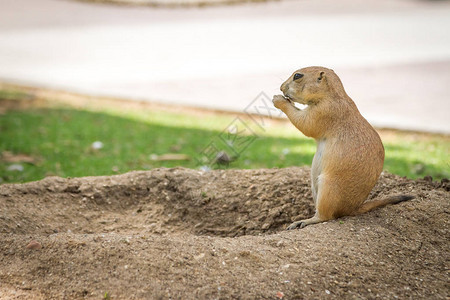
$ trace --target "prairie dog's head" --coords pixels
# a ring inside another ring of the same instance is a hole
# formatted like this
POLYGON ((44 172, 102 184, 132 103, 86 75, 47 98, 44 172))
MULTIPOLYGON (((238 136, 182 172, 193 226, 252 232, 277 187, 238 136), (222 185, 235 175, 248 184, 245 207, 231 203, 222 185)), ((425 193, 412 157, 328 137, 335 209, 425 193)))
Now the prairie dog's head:
POLYGON ((288 100, 300 103, 306 105, 317 104, 318 102, 334 93, 338 92, 336 88, 343 89, 342 84, 333 70, 322 67, 306 67, 296 71, 282 84, 280 89, 288 100))

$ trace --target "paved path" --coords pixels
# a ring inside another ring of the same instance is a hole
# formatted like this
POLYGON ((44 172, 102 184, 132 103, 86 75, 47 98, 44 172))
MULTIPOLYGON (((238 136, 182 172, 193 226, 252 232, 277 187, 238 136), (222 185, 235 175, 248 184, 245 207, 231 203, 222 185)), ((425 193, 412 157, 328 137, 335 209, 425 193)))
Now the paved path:
POLYGON ((106 6, 60 0, 1 0, 0 5, 0 80, 93 94, 172 103, 228 110, 241 111, 262 92, 272 97, 286 77, 297 68, 310 65, 321 65, 333 68, 340 76, 349 94, 355 101, 364 115, 376 126, 450 133, 450 3, 443 1, 414 1, 392 0, 368 1, 363 0, 279 1, 262 4, 194 9, 159 9, 106 6))

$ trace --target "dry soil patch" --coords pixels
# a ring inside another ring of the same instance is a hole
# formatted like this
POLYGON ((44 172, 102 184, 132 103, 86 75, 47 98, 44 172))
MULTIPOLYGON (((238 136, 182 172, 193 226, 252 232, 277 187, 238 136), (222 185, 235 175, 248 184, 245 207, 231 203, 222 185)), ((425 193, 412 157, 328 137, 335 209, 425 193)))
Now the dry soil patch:
POLYGON ((180 168, 135 172, 109 177, 92 177, 65 179, 54 177, 26 184, 5 184, 0 186, 0 299, 68 299, 109 297, 113 299, 262 299, 326 299, 331 298, 388 299, 449 298, 449 240, 448 219, 449 209, 449 181, 411 180, 384 173, 369 198, 402 193, 415 195, 416 199, 355 217, 349 217, 288 232, 283 230, 291 221, 312 215, 313 208, 309 185, 309 168, 294 168, 283 169, 198 171, 180 168))

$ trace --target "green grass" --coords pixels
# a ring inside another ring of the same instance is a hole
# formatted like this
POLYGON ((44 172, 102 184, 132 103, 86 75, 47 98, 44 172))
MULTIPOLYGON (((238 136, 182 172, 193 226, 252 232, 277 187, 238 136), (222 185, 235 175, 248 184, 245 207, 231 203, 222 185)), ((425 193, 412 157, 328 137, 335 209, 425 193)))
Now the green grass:
MULTIPOLYGON (((100 111, 79 110, 69 107, 12 110, 0 116, 0 153, 6 151, 16 154, 26 154, 36 159, 35 163, 19 163, 24 167, 23 171, 7 170, 13 163, 0 160, 0 182, 22 182, 38 180, 50 175, 69 177, 107 175, 122 173, 132 170, 147 170, 159 167, 174 167, 179 166, 195 168, 208 164, 218 151, 223 150, 236 158, 229 166, 210 165, 214 168, 267 168, 310 165, 315 151, 315 142, 305 137, 288 124, 266 124, 261 128, 251 119, 237 119, 229 115, 197 115, 160 111, 111 109, 100 111), (155 156, 169 153, 182 153, 191 157, 190 161, 156 161, 151 159, 155 156), (91 146, 94 141, 101 141, 104 147, 95 151, 91 146), (227 129, 233 128, 233 124, 237 126, 238 131, 230 134, 227 129), (232 146, 224 140, 234 140, 232 146)), ((397 133, 384 141, 386 152, 385 169, 396 174, 413 178, 430 175, 437 179, 449 176, 449 149, 450 143, 448 137, 430 136, 424 138, 419 135, 397 133)))

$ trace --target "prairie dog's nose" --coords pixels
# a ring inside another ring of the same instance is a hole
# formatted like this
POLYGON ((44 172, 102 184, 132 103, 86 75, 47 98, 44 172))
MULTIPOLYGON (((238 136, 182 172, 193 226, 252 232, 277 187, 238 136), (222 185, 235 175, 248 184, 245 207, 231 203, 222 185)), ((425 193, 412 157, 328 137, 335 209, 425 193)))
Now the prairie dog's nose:
POLYGON ((285 81, 280 87, 280 90, 284 93, 285 93, 287 84, 286 83, 285 81))

